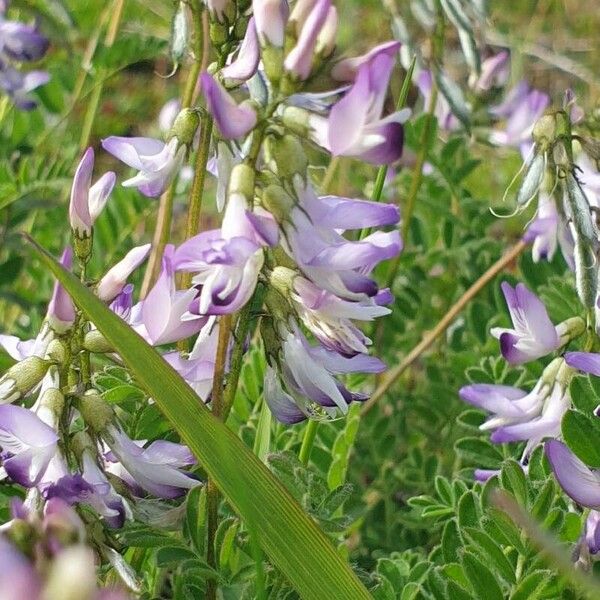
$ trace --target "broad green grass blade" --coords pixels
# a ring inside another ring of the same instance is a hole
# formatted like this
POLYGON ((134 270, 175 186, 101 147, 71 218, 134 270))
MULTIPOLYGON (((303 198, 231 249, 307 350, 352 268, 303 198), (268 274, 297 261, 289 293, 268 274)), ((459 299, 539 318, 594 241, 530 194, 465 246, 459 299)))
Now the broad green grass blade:
POLYGON ((208 474, 217 484, 227 500, 257 537, 261 546, 276 567, 282 571, 303 598, 311 600, 337 599, 342 600, 367 599, 371 596, 333 546, 282 485, 253 453, 228 427, 216 419, 170 365, 120 318, 111 311, 72 274, 64 270, 53 257, 31 240, 43 262, 63 285, 78 306, 118 352, 139 382, 153 399, 198 459, 208 474))

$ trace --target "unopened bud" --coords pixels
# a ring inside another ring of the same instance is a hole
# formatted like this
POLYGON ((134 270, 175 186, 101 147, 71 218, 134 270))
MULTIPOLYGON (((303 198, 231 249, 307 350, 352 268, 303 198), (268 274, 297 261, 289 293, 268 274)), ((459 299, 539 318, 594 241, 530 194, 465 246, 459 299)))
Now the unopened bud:
POLYGON ((289 106, 284 109, 282 116, 283 125, 301 137, 308 137, 310 130, 310 112, 298 107, 289 106))
POLYGON ((110 269, 102 278, 98 284, 96 291, 97 296, 102 300, 106 302, 110 302, 121 293, 127 282, 128 278, 135 269, 137 269, 146 258, 151 248, 151 244, 146 244, 141 246, 135 247, 127 253, 125 257, 110 269))
POLYGON ((0 404, 9 403, 14 401, 23 397, 41 382, 51 363, 36 356, 31 356, 12 366, 0 379, 0 404))
POLYGON ((297 272, 289 268, 281 266, 276 266, 274 270, 271 273, 269 280, 272 286, 282 294, 287 297, 293 289, 293 284, 294 280, 298 274, 297 272))
POLYGON ((84 335, 83 348, 91 353, 102 354, 116 351, 115 350, 100 331, 96 330, 91 330, 84 335))
POLYGON ((294 200, 280 185, 270 184, 263 191, 262 198, 262 202, 266 209, 273 215, 276 220, 280 223, 289 219, 289 216, 295 204, 294 200))
POLYGON ((65 360, 66 356, 66 348, 64 342, 59 339, 55 338, 50 342, 46 351, 45 358, 50 361, 56 364, 63 364, 65 360))
POLYGON ((560 338, 561 345, 564 345, 570 341, 582 335, 586 329, 585 321, 580 317, 572 317, 560 323, 556 328, 558 334, 560 338))
POLYGON ((88 390, 81 396, 79 396, 77 406, 85 422, 97 433, 103 432, 114 420, 114 412, 112 408, 100 395, 96 390, 88 390))
POLYGON ((254 169, 248 165, 243 163, 241 163, 234 166, 232 169, 229 181, 228 194, 240 194, 249 202, 251 202, 254 196, 254 184, 255 182, 254 169))
POLYGON ((184 108, 179 112, 167 137, 169 139, 176 137, 181 144, 185 144, 187 146, 191 146, 193 142, 195 134, 199 124, 199 117, 196 110, 188 108, 184 108))
POLYGON ((265 142, 265 148, 271 169, 285 179, 291 178, 298 173, 305 175, 308 166, 308 162, 302 144, 296 135, 287 134, 282 136, 268 136, 265 142))
POLYGON ((210 39, 214 46, 220 46, 224 44, 228 41, 229 33, 229 29, 227 25, 214 21, 210 23, 210 39))
POLYGON ((553 114, 545 114, 535 124, 532 131, 532 136, 535 143, 540 145, 544 149, 553 144, 556 138, 557 132, 557 125, 556 116, 553 114))

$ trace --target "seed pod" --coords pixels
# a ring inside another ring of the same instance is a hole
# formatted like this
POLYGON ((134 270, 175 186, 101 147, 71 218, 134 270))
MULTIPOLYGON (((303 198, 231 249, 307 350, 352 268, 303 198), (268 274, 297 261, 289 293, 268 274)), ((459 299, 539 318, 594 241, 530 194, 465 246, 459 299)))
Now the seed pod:
POLYGON ((540 153, 533 156, 528 166, 517 194, 516 201, 518 207, 526 206, 532 200, 539 190, 544 178, 545 168, 545 158, 544 154, 540 153))
POLYGON ((576 236, 574 252, 575 264, 576 287, 578 295, 583 305, 588 308, 594 307, 598 282, 598 268, 596 256, 590 243, 586 240, 577 239, 576 236))
POLYGON ((458 85, 443 74, 439 69, 435 69, 434 72, 436 82, 439 90, 447 101, 453 113, 462 123, 468 129, 470 126, 470 110, 462 91, 458 85))
POLYGON ((442 7, 448 18, 457 29, 469 30, 472 28, 470 20, 463 8, 458 0, 441 0, 442 7))
POLYGON ((593 223, 589 204, 581 187, 572 172, 566 174, 565 183, 566 198, 575 229, 579 237, 591 243, 596 242, 597 238, 597 233, 593 223))
POLYGON ((473 34, 472 30, 470 31, 459 29, 458 31, 460 43, 465 60, 471 71, 471 72, 477 76, 481 73, 481 60, 473 34))
POLYGON ((180 1, 172 20, 171 29, 170 52, 171 58, 175 66, 179 65, 185 54, 188 46, 190 32, 188 11, 185 2, 180 1))

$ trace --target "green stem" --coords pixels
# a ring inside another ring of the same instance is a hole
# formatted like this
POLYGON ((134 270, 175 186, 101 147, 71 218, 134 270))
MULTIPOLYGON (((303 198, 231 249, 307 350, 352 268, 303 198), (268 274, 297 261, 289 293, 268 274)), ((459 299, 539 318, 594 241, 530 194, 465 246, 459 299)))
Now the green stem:
MULTIPOLYGON (((397 111, 401 109, 405 106, 412 81, 413 74, 416 62, 416 54, 412 60, 403 82, 398 98, 396 106, 397 111)), ((388 169, 388 165, 386 164, 379 167, 375 181, 373 191, 371 196, 371 200, 378 202, 380 201, 382 194, 388 169)), ((367 236, 371 231, 370 227, 359 231, 359 239, 362 239, 367 236)))
POLYGON ((308 464, 316 436, 319 421, 313 420, 309 420, 306 427, 302 443, 299 454, 299 459, 302 464, 306 466, 308 464))
MULTIPOLYGON (((420 141, 420 148, 414 168, 411 182, 404 210, 402 229, 402 236, 406 243, 411 221, 414 211, 417 196, 420 189, 423 177, 423 167, 427 159, 429 148, 428 140, 430 136, 434 121, 434 113, 437 100, 437 88, 434 83, 433 86, 427 113, 426 121, 420 141)), ((393 259, 388 270, 387 278, 385 287, 391 287, 396 277, 400 262, 400 254, 393 259)), ((383 320, 380 321, 378 328, 380 330, 383 320)))
MULTIPOLYGON (((222 315, 219 322, 219 332, 211 399, 212 412, 216 418, 223 419, 223 386, 227 356, 227 351, 231 334, 232 324, 232 315, 222 315)), ((218 524, 219 491, 213 479, 209 479, 207 483, 207 535, 206 558, 208 564, 213 568, 217 569, 215 550, 215 538, 218 524)), ((208 579, 207 584, 206 600, 216 600, 217 592, 217 582, 213 579, 208 579)))
MULTIPOLYGON (((158 276, 165 247, 170 237, 175 191, 177 183, 177 178, 175 178, 160 199, 158 214, 153 238, 152 249, 141 290, 141 298, 145 297, 158 276)), ((181 104, 183 108, 188 108, 192 105, 195 89, 204 58, 204 53, 202 21, 202 15, 194 9, 195 34, 196 44, 195 42, 196 54, 195 59, 190 67, 182 95, 181 104)), ((192 186, 192 195, 195 188, 192 186)), ((205 167, 201 172, 205 173, 205 167)), ((194 184, 196 179, 195 175, 194 184)))

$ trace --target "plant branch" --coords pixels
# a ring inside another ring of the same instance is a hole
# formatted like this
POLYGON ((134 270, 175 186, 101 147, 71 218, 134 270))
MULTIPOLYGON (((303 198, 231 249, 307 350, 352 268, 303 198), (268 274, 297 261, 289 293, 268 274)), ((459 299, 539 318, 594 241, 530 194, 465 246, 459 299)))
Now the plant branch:
POLYGON ((401 363, 387 373, 383 378, 368 401, 364 405, 360 415, 366 415, 395 382, 417 359, 424 351, 428 349, 439 336, 443 334, 457 316, 476 295, 499 273, 503 270, 519 256, 527 246, 527 243, 521 240, 515 244, 512 248, 486 271, 479 278, 459 299, 433 329, 422 338, 421 342, 411 350, 401 363))

